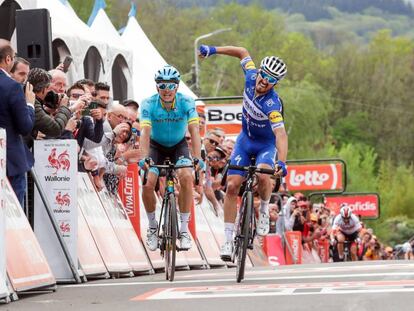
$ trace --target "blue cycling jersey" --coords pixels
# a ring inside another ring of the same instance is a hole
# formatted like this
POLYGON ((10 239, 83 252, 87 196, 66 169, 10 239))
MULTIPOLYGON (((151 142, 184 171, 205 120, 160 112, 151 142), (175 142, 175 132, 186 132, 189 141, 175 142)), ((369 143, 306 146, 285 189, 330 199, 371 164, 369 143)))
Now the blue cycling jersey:
POLYGON ((268 141, 275 140, 275 136, 273 132, 274 128, 284 127, 284 123, 282 115, 282 105, 277 93, 272 89, 264 95, 255 97, 256 79, 258 72, 255 65, 250 57, 246 57, 241 61, 241 65, 245 74, 245 86, 243 96, 243 107, 242 130, 248 137, 254 140, 268 141))
POLYGON ((189 124, 198 123, 199 118, 195 106, 194 99, 181 93, 177 93, 172 107, 168 112, 162 103, 158 94, 156 94, 144 100, 140 107, 140 127, 151 126, 151 139, 164 146, 171 147, 179 143, 184 138, 187 127, 189 124))

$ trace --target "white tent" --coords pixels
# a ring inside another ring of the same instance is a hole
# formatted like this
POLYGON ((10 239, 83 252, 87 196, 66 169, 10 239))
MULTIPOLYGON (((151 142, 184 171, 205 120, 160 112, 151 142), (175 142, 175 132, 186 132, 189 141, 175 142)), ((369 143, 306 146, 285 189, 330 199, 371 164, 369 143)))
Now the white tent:
POLYGON ((115 98, 119 92, 124 93, 123 99, 129 98, 133 98, 133 88, 131 83, 124 85, 124 79, 130 81, 132 80, 131 68, 133 68, 133 52, 123 41, 104 10, 105 9, 100 9, 97 14, 90 28, 94 34, 105 39, 107 45, 107 49, 105 62, 107 70, 105 77, 107 82, 112 86, 115 98))
MULTIPOLYGON (((153 45, 140 26, 135 17, 130 17, 121 37, 126 44, 131 47, 134 53, 133 55, 134 59, 133 68, 133 82, 135 98, 139 102, 155 93, 156 89, 154 81, 154 76, 157 70, 167 63, 164 59, 153 45)), ((188 87, 184 82, 180 83, 179 91, 193 98, 198 98, 188 87)))

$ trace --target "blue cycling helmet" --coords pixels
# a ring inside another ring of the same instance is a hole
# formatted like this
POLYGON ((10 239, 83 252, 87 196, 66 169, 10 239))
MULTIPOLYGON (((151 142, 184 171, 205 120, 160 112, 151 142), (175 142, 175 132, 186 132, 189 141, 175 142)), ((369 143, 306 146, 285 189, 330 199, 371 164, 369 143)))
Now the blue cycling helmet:
POLYGON ((166 65, 155 73, 155 80, 156 82, 161 81, 170 81, 174 82, 179 83, 180 79, 180 74, 178 70, 174 67, 170 65, 166 65))

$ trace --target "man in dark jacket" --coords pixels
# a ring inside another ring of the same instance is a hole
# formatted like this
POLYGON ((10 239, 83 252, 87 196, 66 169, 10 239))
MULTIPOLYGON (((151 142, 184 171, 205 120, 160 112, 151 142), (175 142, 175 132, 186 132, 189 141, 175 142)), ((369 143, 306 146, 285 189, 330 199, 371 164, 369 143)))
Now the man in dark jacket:
POLYGON ((30 133, 33 127, 34 121, 34 111, 33 106, 35 97, 30 84, 27 85, 25 95, 20 84, 13 80, 9 75, 15 57, 15 53, 7 40, 0 39, 0 127, 6 129, 7 139, 7 175, 22 207, 26 190, 26 172, 30 170, 34 162, 33 156, 23 142, 21 135, 26 135, 30 133))
POLYGON ((33 90, 36 95, 35 110, 35 124, 33 130, 32 136, 36 139, 38 135, 38 131, 50 138, 57 138, 62 134, 71 116, 72 112, 82 108, 84 104, 80 103, 69 108, 68 105, 68 98, 50 91, 51 75, 46 71, 39 68, 33 68, 29 73, 28 80, 33 86, 33 90), (54 111, 53 115, 50 114, 54 111))

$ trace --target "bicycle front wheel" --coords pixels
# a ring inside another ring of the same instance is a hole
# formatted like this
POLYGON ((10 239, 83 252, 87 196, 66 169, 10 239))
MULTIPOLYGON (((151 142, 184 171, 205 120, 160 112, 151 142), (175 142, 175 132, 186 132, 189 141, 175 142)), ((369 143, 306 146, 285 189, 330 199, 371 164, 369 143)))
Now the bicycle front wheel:
POLYGON ((177 229, 177 214, 175 196, 171 193, 168 198, 168 204, 166 207, 167 219, 166 230, 166 234, 165 257, 164 255, 165 263, 165 267, 166 279, 170 281, 174 280, 175 269, 176 255, 177 229))
POLYGON ((245 195, 242 202, 240 213, 238 230, 238 234, 236 238, 236 252, 237 260, 236 279, 239 284, 244 278, 245 266, 247 250, 248 245, 249 241, 249 232, 253 201, 252 192, 248 191, 245 195))

